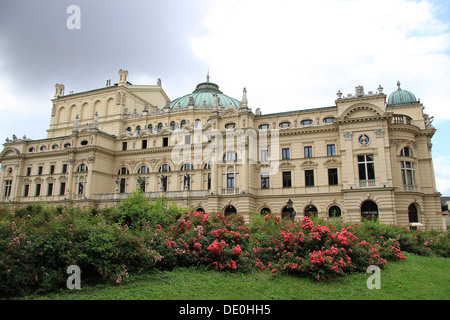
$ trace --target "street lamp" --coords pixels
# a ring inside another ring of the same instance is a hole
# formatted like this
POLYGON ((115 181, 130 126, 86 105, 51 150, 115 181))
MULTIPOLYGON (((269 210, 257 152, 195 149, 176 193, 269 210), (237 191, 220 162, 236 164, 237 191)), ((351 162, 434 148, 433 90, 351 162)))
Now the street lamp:
POLYGON ((287 202, 287 206, 288 208, 292 208, 293 203, 291 199, 290 198, 287 202))

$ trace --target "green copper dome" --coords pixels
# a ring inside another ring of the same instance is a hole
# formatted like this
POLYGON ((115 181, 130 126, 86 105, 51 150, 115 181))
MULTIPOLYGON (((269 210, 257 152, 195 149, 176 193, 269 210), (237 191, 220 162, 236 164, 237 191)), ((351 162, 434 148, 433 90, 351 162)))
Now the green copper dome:
POLYGON ((207 77, 207 81, 202 83, 198 84, 195 90, 190 94, 185 95, 181 97, 177 98, 170 102, 169 109, 182 108, 187 108, 192 102, 195 107, 207 106, 205 107, 212 107, 214 104, 215 96, 217 96, 220 107, 224 108, 230 106, 230 105, 238 109, 240 102, 236 99, 228 96, 224 94, 219 89, 218 85, 209 81, 209 74, 207 77))
POLYGON ((387 106, 390 107, 395 106, 399 106, 415 104, 420 103, 417 99, 414 94, 406 90, 401 89, 400 86, 400 82, 397 82, 398 89, 390 94, 388 100, 387 106))

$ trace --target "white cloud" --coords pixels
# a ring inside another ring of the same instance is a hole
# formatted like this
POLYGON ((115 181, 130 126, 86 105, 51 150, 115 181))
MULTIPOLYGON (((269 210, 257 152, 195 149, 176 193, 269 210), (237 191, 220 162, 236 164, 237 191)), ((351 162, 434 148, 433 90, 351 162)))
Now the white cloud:
POLYGON ((395 84, 399 78, 403 88, 412 91, 427 106, 427 113, 450 119, 450 113, 440 112, 450 105, 450 94, 448 78, 450 71, 450 34, 447 25, 435 18, 432 5, 428 1, 386 0, 369 1, 365 0, 325 0, 307 1, 285 0, 280 1, 256 0, 223 1, 217 0, 203 22, 209 32, 204 36, 191 39, 192 47, 197 56, 209 64, 211 71, 211 80, 219 84, 224 92, 239 99, 242 87, 247 86, 250 108, 262 107, 263 113, 333 105, 338 90, 350 94, 359 83, 367 90, 375 91, 380 83, 388 94, 396 89, 395 84))
POLYGON ((447 157, 443 157, 439 156, 433 158, 434 169, 437 189, 443 196, 450 196, 450 159, 447 157))

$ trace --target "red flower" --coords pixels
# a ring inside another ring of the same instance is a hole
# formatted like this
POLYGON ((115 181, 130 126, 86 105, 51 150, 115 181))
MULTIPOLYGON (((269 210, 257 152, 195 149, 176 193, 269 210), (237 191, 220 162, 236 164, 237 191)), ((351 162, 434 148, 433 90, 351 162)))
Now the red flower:
POLYGON ((237 256, 239 256, 242 252, 242 250, 240 246, 239 247, 239 243, 237 246, 232 249, 234 254, 237 256))

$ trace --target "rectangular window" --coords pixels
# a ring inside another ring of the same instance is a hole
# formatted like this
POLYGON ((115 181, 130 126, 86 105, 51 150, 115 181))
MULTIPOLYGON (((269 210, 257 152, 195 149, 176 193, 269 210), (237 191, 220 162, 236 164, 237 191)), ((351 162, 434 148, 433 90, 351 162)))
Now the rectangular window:
POLYGON ((29 193, 29 189, 30 185, 25 185, 24 188, 24 197, 28 197, 29 193))
MULTIPOLYGON (((160 187, 160 191, 165 192, 167 191, 167 176, 161 176, 160 179, 161 186, 160 187)), ((123 180, 125 180, 124 178, 123 180)))
POLYGON ((51 165, 50 168, 50 174, 54 174, 55 165, 51 165))
POLYGON ((283 160, 288 159, 290 159, 290 149, 288 148, 283 148, 282 151, 282 158, 283 160))
POLYGON ((31 174, 31 167, 27 167, 27 169, 26 176, 30 176, 31 174))
POLYGON ((261 176, 261 189, 268 189, 269 187, 269 174, 267 173, 262 173, 261 176))
POLYGON ((147 140, 142 140, 142 149, 146 149, 147 147, 147 140))
POLYGON ((48 185, 47 196, 51 196, 53 193, 53 183, 49 183, 48 185))
POLYGON ((327 145, 327 155, 330 156, 335 156, 336 154, 335 144, 329 144, 331 145, 327 145))
POLYGON ((63 164, 62 167, 62 173, 67 173, 67 164, 63 164))
POLYGON ((163 147, 167 147, 168 145, 168 137, 163 137, 162 144, 163 147))
POLYGON ((374 168, 374 159, 373 155, 361 155, 363 156, 358 156, 358 162, 359 180, 373 180, 375 179, 374 168))
POLYGON ((127 142, 122 142, 122 151, 126 151, 127 149, 127 142))
POLYGON ((407 186, 411 186, 415 185, 414 168, 414 163, 409 161, 401 161, 401 168, 403 185, 407 186))
POLYGON ((13 180, 5 180, 5 191, 4 195, 5 197, 9 197, 11 195, 12 181, 13 180))
POLYGON ((38 168, 38 175, 42 175, 43 169, 42 165, 41 167, 40 165, 38 168))
POLYGON ((338 185, 338 180, 337 169, 335 168, 331 168, 333 169, 328 169, 328 179, 329 185, 338 185))
POLYGON ((268 162, 269 158, 268 150, 261 150, 261 154, 260 161, 263 162, 268 162))
POLYGON ((305 170, 305 186, 314 186, 314 170, 305 170))
POLYGON ((312 150, 312 146, 308 146, 304 147, 304 157, 307 158, 311 158, 313 157, 312 150))
POLYGON ((210 190, 211 188, 211 175, 210 171, 207 175, 207 189, 210 190))
POLYGON ((285 171, 287 172, 282 172, 283 184, 283 188, 290 188, 292 184, 291 179, 291 172, 289 171, 285 171))
MULTIPOLYGON (((125 178, 121 178, 120 181, 120 186, 119 184, 120 191, 118 192, 122 193, 125 193, 126 181, 126 179, 125 178)), ((164 191, 166 191, 165 189, 164 191)))
POLYGON ((146 192, 145 188, 146 184, 146 178, 144 177, 138 177, 138 187, 140 191, 145 192, 146 192))
POLYGON ((41 184, 37 184, 36 186, 35 195, 36 197, 40 196, 41 190, 41 184))
POLYGON ((60 194, 61 196, 65 195, 66 184, 65 182, 61 182, 60 187, 60 194))
POLYGON ((234 188, 235 186, 235 174, 233 173, 227 173, 227 188, 234 188))
POLYGON ((191 143, 191 136, 189 135, 187 135, 183 138, 185 138, 185 144, 187 145, 191 143))

